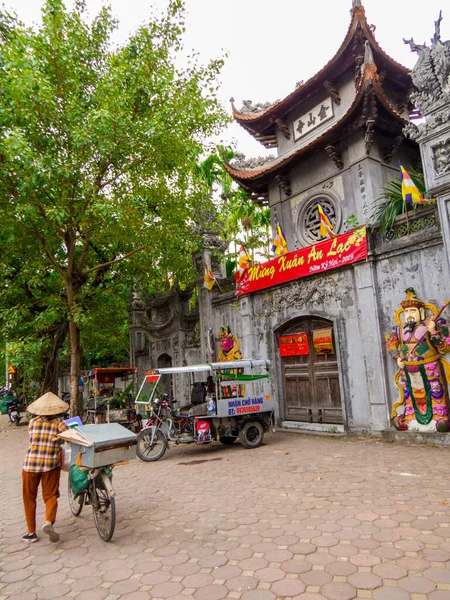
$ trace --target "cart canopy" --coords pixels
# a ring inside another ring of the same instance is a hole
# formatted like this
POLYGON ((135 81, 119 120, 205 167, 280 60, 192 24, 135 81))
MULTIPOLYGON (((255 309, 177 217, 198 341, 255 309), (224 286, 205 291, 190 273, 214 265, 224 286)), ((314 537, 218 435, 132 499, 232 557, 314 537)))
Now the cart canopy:
POLYGON ((101 367, 94 368, 91 372, 92 376, 96 377, 101 374, 105 374, 110 375, 116 377, 122 377, 126 375, 139 372, 138 371, 137 367, 127 366, 129 367, 113 367, 99 368, 101 367))
POLYGON ((155 369, 152 372, 156 374, 177 374, 202 372, 211 373, 218 370, 225 370, 264 367, 264 368, 268 369, 270 365, 270 361, 261 359, 254 360, 248 359, 243 359, 243 360, 224 362, 217 362, 213 363, 178 367, 171 367, 155 369))

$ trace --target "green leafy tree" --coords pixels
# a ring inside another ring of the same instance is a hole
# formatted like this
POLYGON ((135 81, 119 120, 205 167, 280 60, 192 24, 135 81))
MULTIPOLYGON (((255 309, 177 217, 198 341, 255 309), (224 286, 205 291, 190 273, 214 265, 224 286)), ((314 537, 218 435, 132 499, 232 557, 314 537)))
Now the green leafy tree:
POLYGON ((35 237, 17 229, 4 218, 0 232, 0 269, 3 284, 0 290, 0 323, 3 334, 9 343, 9 353, 10 359, 18 369, 17 385, 26 387, 30 381, 41 381, 41 390, 57 392, 58 380, 58 354, 66 339, 68 328, 68 322, 64 307, 64 295, 58 275, 43 265, 41 258, 36 255, 35 237))
POLYGON ((218 145, 216 149, 206 157, 199 167, 199 175, 204 181, 211 195, 215 200, 217 208, 217 219, 222 223, 221 234, 223 239, 230 242, 234 242, 235 247, 238 240, 242 239, 249 251, 257 251, 267 256, 270 251, 270 238, 271 232, 270 209, 266 207, 261 207, 251 200, 244 189, 236 184, 224 167, 224 161, 229 162, 236 154, 232 148, 218 145))
MULTIPOLYGON (((0 12, 0 207, 8 226, 33 238, 35 250, 29 263, 40 278, 45 274, 53 279, 51 289, 63 306, 63 319, 67 317, 70 342, 71 396, 76 399, 81 360, 80 332, 88 319, 93 290, 115 293, 110 284, 125 276, 132 280, 145 273, 152 288, 161 282, 186 277, 191 268, 190 257, 198 242, 190 225, 193 214, 209 201, 193 173, 204 148, 206 137, 218 133, 226 119, 216 97, 221 59, 201 67, 193 57, 185 69, 175 68, 175 61, 181 49, 181 36, 184 30, 184 8, 181 0, 170 0, 165 15, 141 27, 120 49, 112 46, 111 35, 117 24, 106 7, 91 22, 87 20, 85 2, 78 0, 73 11, 68 11, 61 0, 46 0, 42 12, 42 26, 31 30, 4 12, 0 12)), ((73 402, 73 413, 80 412, 79 402, 73 402)))
POLYGON ((130 344, 128 326, 130 299, 130 291, 131 283, 125 277, 110 281, 106 289, 97 289, 95 294, 91 298, 89 304, 89 311, 86 316, 86 321, 81 332, 82 362, 82 367, 85 371, 95 366, 107 367, 115 363, 121 365, 129 365, 129 354, 130 344))

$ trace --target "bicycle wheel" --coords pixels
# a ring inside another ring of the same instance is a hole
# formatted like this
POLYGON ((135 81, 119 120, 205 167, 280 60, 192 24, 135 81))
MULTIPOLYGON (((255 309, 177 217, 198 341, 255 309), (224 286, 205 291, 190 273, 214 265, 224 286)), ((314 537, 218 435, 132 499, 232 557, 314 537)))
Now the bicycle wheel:
POLYGON ((113 535, 115 526, 115 518, 116 514, 115 507, 115 499, 110 495, 109 491, 101 480, 101 473, 92 483, 90 488, 91 496, 91 502, 93 510, 94 521, 98 532, 102 540, 106 542, 110 541, 113 535))
POLYGON ((84 501, 84 492, 80 494, 74 498, 70 483, 70 478, 68 478, 68 494, 69 506, 72 514, 76 517, 80 515, 83 507, 84 501))
POLYGON ((144 429, 138 434, 137 441, 137 447, 136 449, 138 457, 145 462, 151 462, 162 458, 167 448, 168 443, 166 437, 162 431, 152 426, 144 429))

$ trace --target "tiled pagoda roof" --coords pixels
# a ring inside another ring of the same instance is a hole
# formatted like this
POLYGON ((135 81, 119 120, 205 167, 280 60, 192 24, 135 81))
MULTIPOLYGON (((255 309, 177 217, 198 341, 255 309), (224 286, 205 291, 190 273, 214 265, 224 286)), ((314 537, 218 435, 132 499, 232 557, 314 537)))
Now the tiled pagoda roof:
MULTIPOLYGON (((409 121, 403 117, 392 105, 384 93, 375 63, 371 62, 362 66, 362 75, 353 101, 346 113, 339 118, 332 126, 303 146, 294 146, 287 152, 253 169, 243 169, 226 162, 225 167, 230 176, 246 189, 259 194, 266 194, 268 181, 288 168, 292 162, 296 161, 313 150, 323 148, 328 144, 334 144, 344 137, 352 124, 356 127, 363 127, 368 119, 363 117, 366 94, 371 94, 376 100, 381 109, 391 122, 398 125, 396 133, 400 134, 402 129, 409 121)), ((376 119, 375 124, 379 126, 376 119)))
POLYGON ((364 9, 358 0, 354 0, 353 4, 351 21, 346 35, 340 47, 332 58, 321 70, 283 99, 271 104, 263 105, 259 111, 257 106, 252 112, 240 111, 236 108, 232 98, 232 115, 237 122, 267 148, 276 146, 276 122, 283 118, 287 113, 323 86, 326 81, 335 81, 346 69, 355 64, 355 50, 360 55, 358 48, 364 40, 368 42, 380 71, 386 71, 387 78, 395 81, 396 85, 406 91, 412 87, 408 69, 391 58, 381 47, 376 40, 371 26, 367 22, 364 9))

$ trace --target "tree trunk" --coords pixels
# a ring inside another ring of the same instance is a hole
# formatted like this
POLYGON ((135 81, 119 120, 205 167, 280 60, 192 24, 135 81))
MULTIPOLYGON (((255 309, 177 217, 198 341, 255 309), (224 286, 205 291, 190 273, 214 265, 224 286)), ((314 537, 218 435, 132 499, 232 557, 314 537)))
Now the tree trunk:
POLYGON ((68 320, 64 319, 50 335, 51 341, 51 346, 45 353, 43 359, 43 377, 41 377, 42 384, 40 385, 39 396, 44 394, 49 391, 58 394, 58 383, 59 367, 58 354, 66 339, 68 332, 68 320))
POLYGON ((74 318, 75 291, 71 279, 66 282, 66 290, 68 303, 69 321, 69 328, 70 350, 71 357, 70 366, 70 416, 74 417, 82 414, 82 399, 78 389, 78 383, 80 375, 81 354, 80 335, 80 330, 74 318))
POLYGON ((69 331, 70 341, 71 357, 70 380, 70 394, 71 392, 70 413, 70 417, 81 415, 82 411, 82 399, 78 389, 78 383, 80 375, 81 354, 80 337, 80 331, 78 325, 76 324, 71 316, 69 319, 69 331))

